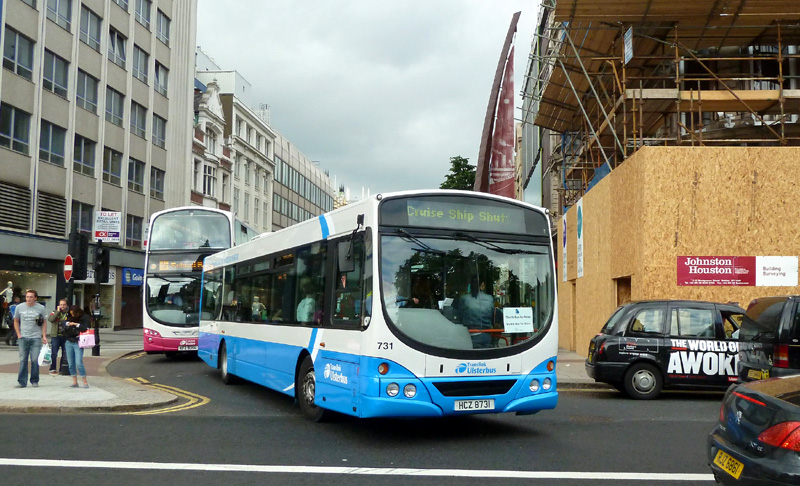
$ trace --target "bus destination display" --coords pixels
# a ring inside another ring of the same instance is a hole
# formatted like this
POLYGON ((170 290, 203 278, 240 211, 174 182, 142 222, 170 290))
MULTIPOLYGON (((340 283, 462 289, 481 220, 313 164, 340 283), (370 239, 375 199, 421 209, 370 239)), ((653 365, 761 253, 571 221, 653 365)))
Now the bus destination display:
POLYGON ((500 204, 489 201, 485 204, 465 204, 456 202, 451 198, 433 198, 427 199, 411 198, 394 201, 388 201, 383 205, 381 224, 395 224, 415 226, 449 228, 461 230, 470 230, 515 233, 522 233, 527 231, 525 210, 505 204, 500 204))

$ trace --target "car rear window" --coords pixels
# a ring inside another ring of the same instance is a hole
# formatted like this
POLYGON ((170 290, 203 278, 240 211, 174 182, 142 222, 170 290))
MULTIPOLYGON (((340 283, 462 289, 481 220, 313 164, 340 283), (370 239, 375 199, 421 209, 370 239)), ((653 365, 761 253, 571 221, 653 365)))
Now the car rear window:
POLYGON ((770 297, 753 300, 747 310, 741 326, 740 335, 740 339, 751 339, 757 336, 762 336, 766 334, 771 334, 774 336, 777 331, 783 306, 788 297, 770 297))
POLYGON ((602 329, 600 333, 606 334, 610 334, 623 315, 623 310, 626 306, 619 306, 616 310, 608 320, 602 329))

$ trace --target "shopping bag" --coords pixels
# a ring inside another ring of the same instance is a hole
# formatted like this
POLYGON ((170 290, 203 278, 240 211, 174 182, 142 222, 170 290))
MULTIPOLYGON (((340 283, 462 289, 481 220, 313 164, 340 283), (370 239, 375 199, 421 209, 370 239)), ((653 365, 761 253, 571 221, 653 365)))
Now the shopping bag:
POLYGON ((51 362, 51 348, 49 344, 43 344, 40 351, 38 358, 38 363, 40 366, 49 365, 51 362))
POLYGON ((79 348, 90 348, 95 346, 95 337, 93 328, 88 330, 80 333, 79 338, 79 348))

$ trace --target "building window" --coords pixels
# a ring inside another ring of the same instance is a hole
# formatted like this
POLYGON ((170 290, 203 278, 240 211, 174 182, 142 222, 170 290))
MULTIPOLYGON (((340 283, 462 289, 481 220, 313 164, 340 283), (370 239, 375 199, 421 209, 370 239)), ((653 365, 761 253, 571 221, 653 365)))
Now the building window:
POLYGON ((96 51, 100 51, 101 24, 103 20, 93 12, 82 5, 81 7, 80 28, 80 40, 91 47, 96 51))
POLYGON ((103 164, 103 180, 112 184, 119 185, 121 184, 121 167, 122 155, 123 154, 107 147, 104 149, 103 164))
POLYGON ((150 192, 150 196, 156 199, 163 200, 164 196, 164 171, 155 168, 151 168, 150 192))
POLYGON ((64 166, 64 159, 66 131, 65 129, 44 120, 41 123, 39 159, 61 166, 64 166))
POLYGON ((265 170, 265 174, 263 180, 263 190, 265 195, 267 195, 269 190, 269 175, 265 170))
POLYGON ((73 166, 73 172, 78 172, 91 177, 94 177, 94 170, 95 164, 94 159, 96 143, 77 134, 74 141, 73 166))
POLYGON ((23 3, 27 4, 31 7, 35 9, 36 7, 36 0, 22 0, 23 2, 23 3))
POLYGON ((156 38, 166 45, 169 45, 170 31, 170 26, 171 20, 160 10, 158 10, 157 15, 156 38))
POLYGON ((7 26, 4 36, 4 51, 3 66, 11 71, 28 80, 32 80, 33 54, 33 41, 23 36, 7 26))
POLYGON ((88 204, 82 203, 72 199, 71 218, 72 223, 75 224, 79 232, 85 234, 91 238, 92 236, 92 229, 94 214, 93 206, 88 204))
POLYGON ((149 55, 137 45, 134 45, 133 52, 132 73, 134 77, 146 84, 148 81, 148 69, 149 55))
POLYGON ((142 233, 143 219, 144 218, 132 215, 127 215, 126 220, 126 236, 125 245, 131 247, 141 247, 142 243, 142 233))
POLYGON ((124 69, 126 60, 125 54, 126 38, 115 29, 111 28, 108 47, 108 55, 110 60, 124 69))
POLYGON ((252 166, 252 162, 248 160, 248 161, 245 162, 244 167, 244 183, 247 185, 251 184, 250 183, 250 171, 252 166))
POLYGON ((154 114, 153 117, 153 128, 152 130, 153 144, 164 149, 166 145, 165 141, 166 135, 166 125, 167 121, 159 116, 154 114))
POLYGON ((29 140, 30 118, 31 115, 10 105, 4 103, 0 105, 0 146, 5 147, 20 153, 27 155, 29 148, 29 140))
POLYGON ((124 96, 115 90, 107 86, 106 99, 105 119, 113 124, 122 127, 123 121, 123 109, 124 96))
POLYGON ((77 79, 77 96, 76 94, 77 105, 95 114, 97 113, 98 94, 97 90, 98 86, 98 80, 85 72, 79 69, 77 79))
POLYGON ((236 179, 240 178, 242 161, 241 163, 241 160, 242 156, 237 154, 236 159, 234 165, 234 175, 236 179))
POLYGON ((233 211, 234 213, 238 213, 239 207, 239 190, 238 188, 234 188, 233 201, 233 211))
POLYGON ((203 182, 203 194, 210 197, 216 197, 215 185, 216 187, 216 168, 212 166, 208 165, 204 165, 203 182))
POLYGON ((144 26, 149 30, 150 25, 151 11, 151 0, 135 0, 135 17, 138 22, 144 26))
POLYGON ((146 167, 145 163, 130 157, 129 161, 128 174, 128 188, 133 191, 139 193, 144 193, 144 175, 146 167))
POLYGON ((259 211, 260 207, 259 200, 258 198, 254 198, 254 202, 253 206, 254 212, 253 223, 257 228, 259 225, 259 211))
POLYGON ((249 204, 250 198, 249 194, 245 192, 244 197, 244 205, 243 218, 245 221, 249 221, 249 204))
POLYGON ((127 12, 128 10, 128 0, 112 0, 114 1, 114 3, 118 4, 121 8, 127 12))
POLYGON ((63 28, 69 31, 71 23, 71 0, 47 0, 47 18, 51 20, 63 28))
POLYGON ((142 138, 146 138, 146 126, 147 110, 144 106, 132 101, 131 106, 130 129, 133 134, 142 138))
POLYGON ((269 206, 267 200, 264 200, 263 203, 264 227, 268 222, 269 206))
POLYGON ((66 98, 67 94, 68 62, 60 57, 45 49, 43 68, 43 87, 48 90, 62 97, 66 98))
POLYGON ((205 136, 206 147, 206 151, 212 154, 216 153, 217 142, 217 138, 215 133, 211 130, 207 128, 205 136))
POLYGON ((159 93, 166 97, 168 88, 168 77, 169 73, 168 69, 161 64, 157 62, 155 64, 155 90, 159 93))

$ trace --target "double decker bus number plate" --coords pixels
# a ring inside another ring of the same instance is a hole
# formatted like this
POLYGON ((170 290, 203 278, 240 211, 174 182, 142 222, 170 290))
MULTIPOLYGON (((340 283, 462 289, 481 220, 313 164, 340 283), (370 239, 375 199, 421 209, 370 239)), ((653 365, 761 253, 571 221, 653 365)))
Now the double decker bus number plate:
POLYGON ((494 399, 480 399, 478 400, 456 400, 454 403, 454 410, 457 411, 490 410, 494 410, 495 406, 494 399))

